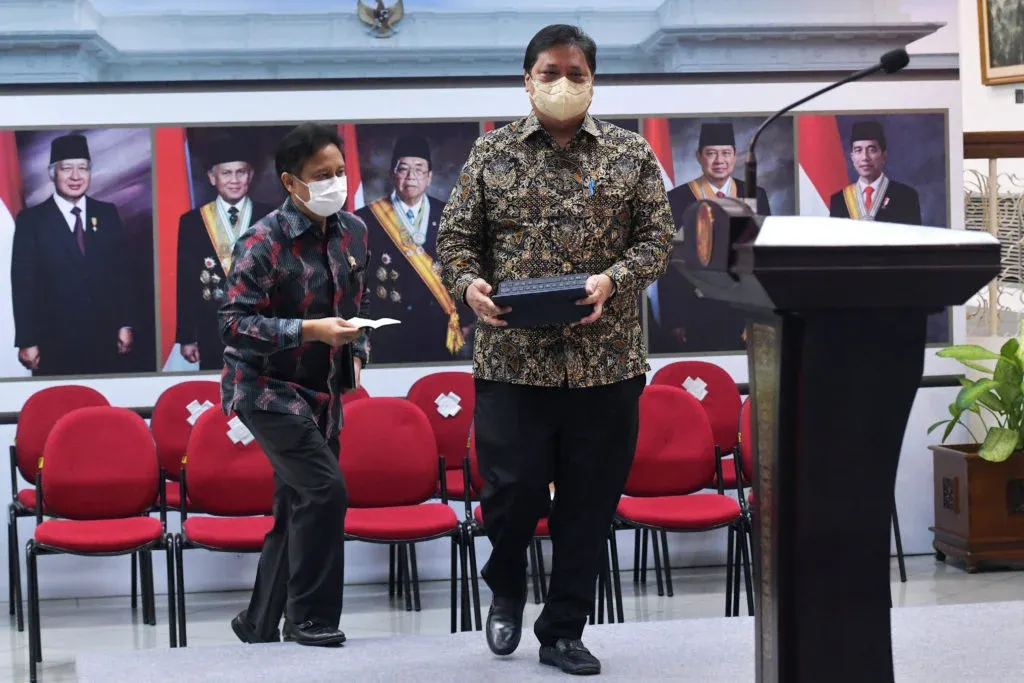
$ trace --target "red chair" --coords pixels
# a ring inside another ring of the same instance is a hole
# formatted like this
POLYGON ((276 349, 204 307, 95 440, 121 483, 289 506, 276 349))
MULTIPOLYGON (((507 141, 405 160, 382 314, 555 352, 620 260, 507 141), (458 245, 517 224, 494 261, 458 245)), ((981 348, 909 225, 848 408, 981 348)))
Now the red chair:
MULTIPOLYGON (((478 499, 485 482, 479 471, 476 449, 475 429, 471 427, 464 458, 463 471, 466 483, 463 487, 466 516, 465 526, 469 557, 473 604, 476 630, 482 629, 479 590, 479 579, 475 551, 475 538, 486 534, 486 526, 481 505, 472 510, 471 502, 478 499)), ((607 596, 609 622, 615 620, 613 609, 613 598, 618 606, 617 621, 624 622, 621 592, 619 585, 609 580, 608 568, 613 567, 616 575, 618 571, 617 549, 613 530, 609 536, 610 565, 605 563, 599 576, 596 608, 590 617, 590 623, 604 623, 604 604, 607 596)), ((539 604, 546 599, 547 591, 542 541, 550 538, 549 519, 545 516, 538 520, 528 554, 528 571, 532 580, 535 603, 539 604)))
MULTIPOLYGON (((10 615, 17 615, 17 631, 24 631, 24 621, 21 586, 20 559, 21 549, 18 534, 17 522, 18 518, 35 517, 37 495, 35 486, 39 463, 42 458, 46 440, 58 420, 73 411, 84 407, 109 406, 108 401, 102 394, 86 386, 74 385, 61 385, 40 390, 29 397, 19 413, 14 444, 10 448, 10 475, 12 499, 8 506, 8 578, 10 615), (19 489, 19 476, 32 487, 19 489)), ((133 609, 137 606, 136 574, 133 555, 132 588, 131 605, 133 609)))
POLYGON ((342 394, 342 404, 347 405, 351 402, 371 397, 370 396, 366 389, 361 386, 350 392, 342 394))
MULTIPOLYGON (((739 503, 722 489, 721 460, 716 457, 714 438, 709 420, 699 401, 681 388, 661 385, 651 385, 645 388, 640 400, 640 426, 636 454, 617 513, 618 520, 624 527, 658 532, 697 533, 728 527, 726 617, 732 614, 733 552, 741 552, 747 594, 748 610, 753 614, 749 551, 743 539, 743 514, 739 503), (718 493, 696 493, 704 489, 712 474, 717 474, 718 493)), ((669 568, 667 544, 662 536, 666 586, 671 595, 671 576, 669 568)), ((659 548, 654 542, 655 569, 660 593, 661 583, 659 548)))
POLYGON ((346 539, 397 546, 405 585, 407 609, 420 610, 415 544, 445 537, 451 538, 451 631, 456 632, 457 582, 456 550, 463 550, 461 524, 454 510, 444 502, 427 503, 436 493, 438 478, 443 467, 428 420, 420 409, 405 399, 389 397, 373 397, 354 402, 344 407, 344 424, 341 442, 340 462, 349 493, 349 506, 345 520, 346 539))
MULTIPOLYGON (((162 503, 164 490, 153 440, 143 418, 128 409, 107 406, 80 408, 58 420, 45 444, 37 480, 37 526, 27 548, 30 681, 36 682, 36 664, 42 661, 37 558, 42 555, 65 554, 84 556, 112 556, 139 553, 145 583, 152 583, 152 550, 167 551, 170 646, 176 648, 173 564, 164 514, 157 520, 148 513, 158 493, 162 503), (43 508, 48 516, 59 517, 43 521, 43 508)), ((148 623, 155 623, 155 604, 151 587, 143 596, 143 607, 148 623)))
POLYGON ((475 386, 472 374, 468 372, 452 371, 431 373, 416 380, 408 391, 407 399, 419 407, 427 417, 435 436, 439 454, 444 458, 445 476, 439 482, 439 494, 443 502, 449 499, 459 500, 463 499, 463 462, 465 455, 466 441, 473 419, 475 404, 475 386), (453 403, 458 400, 458 412, 451 414, 445 411, 446 404, 437 402, 444 396, 451 396, 453 403))
POLYGON ((192 414, 188 407, 194 402, 201 405, 208 401, 216 410, 220 409, 221 398, 219 382, 207 380, 183 381, 168 388, 158 397, 151 416, 150 429, 154 439, 163 476, 166 480, 166 497, 168 509, 180 509, 180 473, 192 425, 189 421, 192 414))
POLYGON ((182 505, 182 529, 173 539, 177 571, 177 605, 180 616, 178 640, 182 648, 187 646, 183 549, 201 548, 213 551, 237 553, 257 553, 262 550, 264 538, 273 526, 274 473, 269 460, 255 439, 247 445, 233 442, 227 435, 229 418, 219 409, 203 412, 191 430, 181 475, 182 505), (194 506, 203 512, 204 516, 188 517, 188 508, 194 506))

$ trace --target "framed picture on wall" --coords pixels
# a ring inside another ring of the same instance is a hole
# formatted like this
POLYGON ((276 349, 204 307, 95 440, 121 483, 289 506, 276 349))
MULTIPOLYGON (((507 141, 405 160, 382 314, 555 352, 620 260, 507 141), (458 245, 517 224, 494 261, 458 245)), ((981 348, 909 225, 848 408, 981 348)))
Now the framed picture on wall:
POLYGON ((991 85, 1024 82, 1024 0, 978 0, 981 72, 982 80, 985 85, 991 85))

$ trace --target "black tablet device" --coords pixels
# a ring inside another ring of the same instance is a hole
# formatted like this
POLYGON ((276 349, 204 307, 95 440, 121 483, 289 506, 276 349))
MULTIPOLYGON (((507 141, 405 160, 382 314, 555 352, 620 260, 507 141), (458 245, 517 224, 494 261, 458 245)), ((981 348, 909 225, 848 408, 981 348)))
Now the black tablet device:
POLYGON ((500 316, 511 327, 523 328, 550 325, 561 325, 577 322, 591 313, 594 306, 580 306, 575 302, 587 296, 585 285, 590 274, 572 274, 548 277, 499 281, 492 301, 499 307, 509 306, 512 310, 500 316))

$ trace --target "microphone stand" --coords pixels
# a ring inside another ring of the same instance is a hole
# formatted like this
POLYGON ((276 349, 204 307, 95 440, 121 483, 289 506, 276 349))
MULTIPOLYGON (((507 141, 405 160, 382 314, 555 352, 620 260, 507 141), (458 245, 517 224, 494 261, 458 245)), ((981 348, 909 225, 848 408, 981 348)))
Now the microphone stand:
POLYGON ((778 111, 762 123, 756 131, 749 146, 745 161, 745 194, 744 201, 756 214, 757 210, 757 160, 755 150, 758 139, 766 127, 791 110, 813 99, 847 83, 861 79, 885 69, 885 64, 879 63, 850 75, 837 82, 817 91, 778 111))

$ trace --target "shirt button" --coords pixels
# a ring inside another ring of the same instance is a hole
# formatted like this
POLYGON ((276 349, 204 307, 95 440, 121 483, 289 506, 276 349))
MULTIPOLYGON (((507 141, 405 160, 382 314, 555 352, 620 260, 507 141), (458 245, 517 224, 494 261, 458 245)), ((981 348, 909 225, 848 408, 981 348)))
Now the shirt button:
POLYGON ((564 262, 562 268, 563 272, 568 273, 572 272, 572 264, 568 262, 564 262))
POLYGON ((563 334, 566 337, 570 337, 572 333, 572 329, 568 327, 564 329, 563 334))

